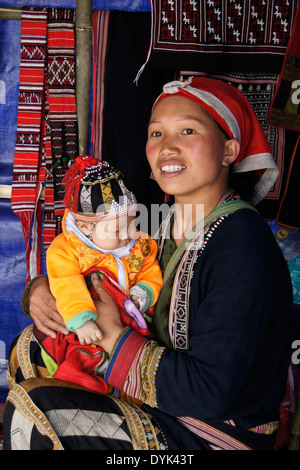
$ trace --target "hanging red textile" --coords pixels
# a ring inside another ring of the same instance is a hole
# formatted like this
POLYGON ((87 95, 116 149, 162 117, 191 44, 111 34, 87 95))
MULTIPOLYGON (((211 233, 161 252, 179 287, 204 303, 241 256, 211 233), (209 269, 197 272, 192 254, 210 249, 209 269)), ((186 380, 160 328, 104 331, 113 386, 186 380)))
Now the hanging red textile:
POLYGON ((42 216, 40 198, 42 187, 45 183, 44 227, 43 236, 45 250, 60 231, 59 223, 64 211, 63 200, 64 196, 63 179, 65 173, 78 154, 78 141, 75 84, 75 36, 74 17, 75 13, 73 9, 55 8, 23 7, 21 18, 20 86, 19 90, 16 143, 14 160, 11 205, 13 210, 20 218, 26 245, 26 257, 27 271, 26 284, 34 277, 40 273, 41 265, 40 255, 42 216))
POLYGON ((47 21, 47 10, 43 8, 27 8, 22 8, 21 28, 20 80, 19 91, 17 125, 17 134, 15 151, 11 201, 12 209, 20 218, 26 245, 27 283, 34 275, 39 274, 40 263, 39 258, 39 246, 38 225, 40 225, 40 205, 39 198, 45 175, 44 168, 42 164, 41 151, 42 146, 41 137, 41 130, 43 121, 44 75, 46 60, 47 21), (33 224, 32 239, 32 245, 30 241, 32 223, 33 224))
POLYGON ((75 47, 74 10, 61 8, 53 9, 48 8, 48 22, 47 26, 48 32, 47 40, 48 62, 47 97, 48 107, 48 113, 46 117, 46 140, 45 144, 46 152, 46 180, 43 239, 45 250, 49 246, 53 239, 60 231, 60 221, 64 212, 63 200, 64 196, 64 188, 62 183, 65 173, 78 154, 78 140, 75 87, 75 47))

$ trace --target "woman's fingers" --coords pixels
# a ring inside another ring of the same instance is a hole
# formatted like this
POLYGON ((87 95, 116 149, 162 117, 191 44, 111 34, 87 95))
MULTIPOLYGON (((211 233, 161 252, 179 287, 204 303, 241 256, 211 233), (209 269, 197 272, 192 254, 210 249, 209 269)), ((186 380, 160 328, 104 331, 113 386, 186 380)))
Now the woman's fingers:
POLYGON ((68 334, 69 333, 64 324, 61 324, 61 322, 60 318, 52 318, 46 314, 43 313, 43 311, 39 311, 39 313, 31 313, 31 316, 37 328, 43 333, 53 338, 56 338, 56 333, 59 332, 64 334, 68 334))
POLYGON ((47 277, 41 277, 34 282, 31 288, 30 295, 30 315, 39 330, 45 334, 55 338, 56 336, 56 332, 60 332, 64 334, 68 334, 64 321, 60 314, 58 313, 55 300, 50 291, 47 277))

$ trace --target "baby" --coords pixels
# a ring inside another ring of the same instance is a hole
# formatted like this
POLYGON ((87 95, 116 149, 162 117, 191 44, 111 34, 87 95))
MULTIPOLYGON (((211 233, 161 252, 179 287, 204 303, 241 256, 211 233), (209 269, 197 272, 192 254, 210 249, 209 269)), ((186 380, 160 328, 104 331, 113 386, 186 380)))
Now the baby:
POLYGON ((159 265, 156 259, 157 249, 155 241, 148 235, 136 231, 135 222, 137 205, 135 197, 125 186, 122 173, 105 162, 98 161, 88 156, 77 157, 64 178, 65 190, 64 204, 66 208, 62 223, 63 232, 55 238, 47 251, 47 266, 50 288, 56 300, 57 307, 64 320, 69 331, 75 332, 81 344, 95 342, 103 336, 96 323, 97 311, 85 281, 84 273, 93 268, 109 272, 131 299, 142 314, 156 303, 162 286, 162 277, 159 265))

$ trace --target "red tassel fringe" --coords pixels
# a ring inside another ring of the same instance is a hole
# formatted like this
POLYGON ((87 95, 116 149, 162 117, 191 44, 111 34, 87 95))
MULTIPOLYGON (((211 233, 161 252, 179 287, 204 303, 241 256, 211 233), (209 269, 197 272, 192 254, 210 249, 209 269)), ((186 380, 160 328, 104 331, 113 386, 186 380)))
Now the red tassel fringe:
POLYGON ((76 158, 74 162, 66 173, 62 183, 65 185, 65 196, 63 202, 65 207, 75 212, 79 211, 78 210, 78 199, 80 186, 83 179, 86 174, 86 168, 96 165, 98 161, 92 157, 85 155, 76 158))

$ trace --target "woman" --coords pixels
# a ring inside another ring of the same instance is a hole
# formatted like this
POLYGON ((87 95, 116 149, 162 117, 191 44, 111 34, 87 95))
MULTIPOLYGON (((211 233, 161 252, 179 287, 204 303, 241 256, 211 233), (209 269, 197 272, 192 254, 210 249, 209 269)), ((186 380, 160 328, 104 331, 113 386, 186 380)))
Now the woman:
MULTIPOLYGON (((164 279, 164 285, 154 314, 153 331, 156 339, 150 341, 128 328, 123 329, 117 309, 97 278, 92 282, 100 300, 96 304, 103 338, 100 344, 109 353, 110 361, 105 374, 106 383, 121 391, 121 398, 101 395, 41 377, 45 375, 39 347, 30 329, 25 331, 12 350, 10 367, 11 390, 6 409, 5 424, 5 448, 16 447, 17 429, 30 429, 27 446, 31 448, 108 449, 272 449, 275 443, 279 416, 279 406, 284 394, 290 355, 292 320, 292 295, 289 274, 284 259, 268 227, 251 205, 242 201, 229 185, 232 172, 252 174, 254 188, 251 201, 255 204, 265 196, 276 180, 278 173, 265 138, 253 112, 245 98, 230 85, 204 77, 184 82, 172 82, 166 86, 153 108, 148 131, 147 156, 154 176, 163 191, 174 196, 175 205, 162 225, 158 239, 159 257, 164 279)), ((44 277, 33 282, 30 297, 30 313, 38 328, 46 334, 67 333, 55 309, 44 277)))

